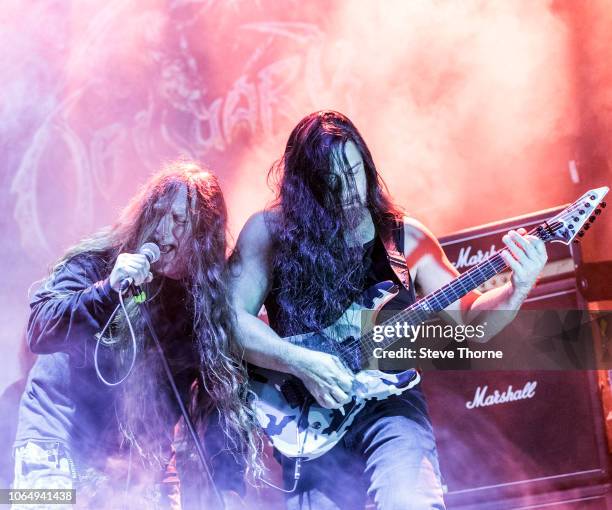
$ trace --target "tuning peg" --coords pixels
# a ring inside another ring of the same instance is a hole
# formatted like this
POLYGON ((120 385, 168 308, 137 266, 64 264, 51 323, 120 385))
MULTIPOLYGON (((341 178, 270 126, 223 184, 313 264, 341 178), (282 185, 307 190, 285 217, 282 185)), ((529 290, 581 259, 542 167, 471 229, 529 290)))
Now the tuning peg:
POLYGON ((607 204, 605 204, 607 203, 602 201, 600 205, 601 208, 605 208, 607 204))
POLYGON ((592 200, 595 200, 596 198, 596 196, 594 195, 590 195, 590 197, 588 197, 592 200))
POLYGON ((582 231, 579 231, 577 235, 579 236, 577 237, 583 237, 584 235, 584 231, 580 230, 582 231))
POLYGON ((592 222, 594 222, 596 218, 597 217, 593 215, 589 217, 589 221, 592 222))
POLYGON ((588 230, 590 228, 590 224, 588 223, 586 223, 583 228, 585 229, 583 230, 588 230))
POLYGON ((594 212, 596 215, 600 215, 601 213, 601 209, 597 208, 597 210, 596 208, 594 212))

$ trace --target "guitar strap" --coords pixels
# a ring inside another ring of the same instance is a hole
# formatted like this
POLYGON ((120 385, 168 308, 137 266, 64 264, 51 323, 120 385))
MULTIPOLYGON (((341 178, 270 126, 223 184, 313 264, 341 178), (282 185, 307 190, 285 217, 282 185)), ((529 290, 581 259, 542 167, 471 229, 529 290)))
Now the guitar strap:
POLYGON ((404 236, 405 236, 403 220, 395 220, 392 232, 392 237, 391 241, 384 244, 388 261, 393 272, 404 287, 409 292, 411 302, 416 301, 416 294, 413 282, 408 268, 406 263, 406 259, 404 255, 404 236))

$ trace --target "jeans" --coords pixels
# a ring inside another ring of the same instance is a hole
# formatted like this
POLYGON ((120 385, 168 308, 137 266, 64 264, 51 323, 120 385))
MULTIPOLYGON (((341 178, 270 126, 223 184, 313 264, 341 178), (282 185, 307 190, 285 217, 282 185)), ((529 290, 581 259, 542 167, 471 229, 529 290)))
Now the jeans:
POLYGON ((181 504, 178 478, 169 476, 171 465, 166 470, 167 479, 152 486, 138 482, 137 472, 132 476, 133 480, 130 487, 126 486, 126 478, 131 467, 120 464, 118 469, 123 476, 118 484, 96 468, 85 468, 79 463, 81 472, 75 468, 75 462, 69 451, 62 443, 51 441, 35 441, 31 440, 15 449, 15 473, 12 489, 76 489, 76 504, 64 505, 60 504, 42 505, 13 505, 12 510, 58 510, 63 508, 75 510, 84 509, 101 510, 127 508, 144 508, 154 510, 180 510, 181 504))
MULTIPOLYGON (((435 442, 423 395, 418 387, 401 396, 394 396, 380 402, 371 400, 361 412, 343 439, 328 452, 320 457, 303 463, 302 472, 297 491, 287 496, 287 510, 356 510, 365 508, 367 496, 371 498, 379 510, 444 510, 443 492, 435 442)), ((285 488, 293 487, 294 460, 284 458, 282 462, 285 488)))
MULTIPOLYGON (((39 442, 29 441, 24 445, 16 448, 14 453, 15 461, 15 473, 12 489, 73 489, 76 481, 76 474, 73 461, 63 444, 56 442, 39 442)), ((10 507, 14 510, 39 510, 69 508, 74 508, 74 505, 50 504, 15 504, 10 507)))

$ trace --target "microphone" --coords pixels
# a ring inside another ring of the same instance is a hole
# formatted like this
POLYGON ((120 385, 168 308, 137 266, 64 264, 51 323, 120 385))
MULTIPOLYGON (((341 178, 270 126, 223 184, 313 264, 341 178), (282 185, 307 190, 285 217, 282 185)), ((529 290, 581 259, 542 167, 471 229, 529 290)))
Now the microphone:
MULTIPOLYGON (((138 253, 143 254, 148 260, 151 265, 160 258, 160 249, 156 244, 151 242, 147 242, 142 245, 138 251, 138 253)), ((133 285, 133 277, 129 277, 124 279, 121 283, 120 290, 123 294, 129 287, 133 285)))
POLYGON ((159 260, 160 256, 160 249, 156 244, 151 242, 147 242, 141 246, 138 252, 141 254, 145 255, 149 262, 151 264, 159 260))

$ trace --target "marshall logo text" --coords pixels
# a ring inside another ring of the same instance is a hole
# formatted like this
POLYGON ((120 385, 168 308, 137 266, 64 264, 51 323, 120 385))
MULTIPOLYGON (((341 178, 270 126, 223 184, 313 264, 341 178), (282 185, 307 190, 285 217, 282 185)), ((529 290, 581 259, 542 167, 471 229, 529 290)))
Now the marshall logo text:
POLYGON ((528 381, 522 389, 514 390, 510 384, 505 392, 501 392, 497 390, 487 396, 488 386, 477 386, 473 400, 466 402, 466 408, 471 409, 482 407, 491 406, 519 400, 529 399, 534 397, 537 384, 537 381, 528 381))
POLYGON ((459 252, 457 259, 453 264, 457 269, 473 266, 493 256, 496 252, 495 246, 496 245, 492 244, 489 250, 484 252, 479 249, 475 254, 471 255, 472 246, 462 247, 459 252))

